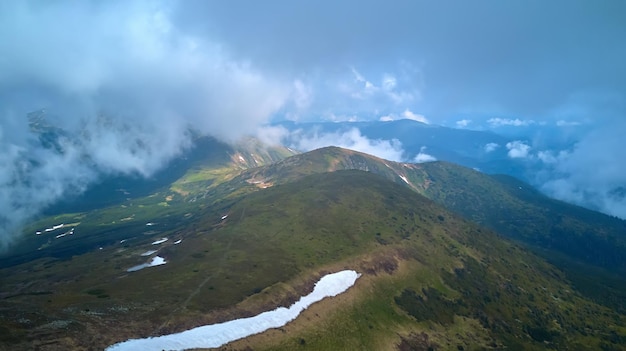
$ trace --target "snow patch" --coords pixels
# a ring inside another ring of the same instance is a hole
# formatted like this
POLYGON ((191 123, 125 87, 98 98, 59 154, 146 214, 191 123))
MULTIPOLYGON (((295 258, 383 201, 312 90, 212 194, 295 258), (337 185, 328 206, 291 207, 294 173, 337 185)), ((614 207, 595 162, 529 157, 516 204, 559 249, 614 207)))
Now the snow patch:
POLYGON ((150 250, 148 251, 147 251, 141 254, 140 256, 149 256, 157 252, 157 250, 150 250))
POLYGON ((145 268, 157 266, 166 264, 167 263, 164 258, 155 255, 149 263, 145 263, 140 265, 134 266, 128 269, 127 268, 127 272, 133 272, 138 271, 145 268))
POLYGON ((165 242, 168 241, 168 238, 164 238, 157 240, 151 243, 153 245, 157 245, 165 242))
POLYGON ((47 232, 50 232, 61 228, 65 225, 63 223, 61 224, 52 226, 51 228, 47 228, 43 231, 47 232))
POLYGON ((288 308, 280 307, 272 311, 264 312, 253 317, 238 319, 222 323, 202 326, 178 333, 142 339, 131 339, 108 347, 106 351, 165 350, 180 350, 198 348, 212 348, 219 347, 233 341, 263 332, 269 329, 281 327, 293 320, 304 310, 314 303, 328 297, 332 297, 344 292, 353 285, 361 275, 351 269, 323 276, 315 285, 313 292, 305 296, 288 308))
POLYGON ((177 245, 181 243, 182 241, 182 239, 180 239, 176 241, 175 240, 174 244, 177 245))
POLYGON ((398 176, 407 184, 410 184, 406 177, 405 177, 401 175, 398 176))
POLYGON ((56 237, 57 239, 68 235, 73 235, 74 233, 74 229, 76 228, 72 228, 72 229, 62 234, 56 235, 55 239, 56 237))

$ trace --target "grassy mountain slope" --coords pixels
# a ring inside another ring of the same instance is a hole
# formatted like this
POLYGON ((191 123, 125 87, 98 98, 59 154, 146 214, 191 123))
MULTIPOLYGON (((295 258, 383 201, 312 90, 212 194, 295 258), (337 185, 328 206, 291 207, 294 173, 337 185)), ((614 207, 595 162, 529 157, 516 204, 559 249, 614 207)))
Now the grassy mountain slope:
MULTIPOLYGON (((171 200, 162 212, 153 212, 150 229, 145 226, 146 217, 133 217, 122 225, 112 225, 108 235, 125 231, 126 240, 63 259, 45 258, 0 270, 0 343, 5 349, 76 350, 98 349, 122 339, 170 333, 194 326, 253 314, 288 304, 307 292, 322 273, 352 268, 364 274, 353 288, 343 295, 318 303, 286 327, 233 343, 223 349, 346 350, 508 349, 519 350, 567 349, 576 350, 621 350, 626 339, 625 316, 593 303, 576 293, 557 269, 520 247, 458 217, 409 189, 367 172, 343 171, 315 174, 217 202, 208 197, 189 203, 180 198, 171 200), (147 259, 139 254, 154 247, 168 264, 128 273, 126 269, 147 259), (149 244, 162 236, 170 240, 157 246, 149 244)), ((80 226, 96 228, 100 222, 107 221, 118 208, 111 208, 85 215, 80 226)), ((159 203, 144 203, 142 209, 159 208, 159 203)))
POLYGON ((169 165, 149 179, 140 177, 122 176, 109 178, 96 185, 77 198, 67 198, 48 209, 47 216, 32 222, 24 231, 28 240, 18 240, 9 252, 0 253, 0 267, 48 256, 59 258, 69 257, 87 250, 125 239, 128 231, 132 232, 143 229, 146 223, 157 217, 164 215, 175 217, 188 213, 195 213, 195 206, 182 199, 191 194, 210 189, 235 177, 244 169, 256 167, 278 161, 294 154, 293 150, 279 146, 269 146, 253 138, 245 139, 235 145, 228 145, 209 137, 203 137, 196 140, 192 149, 182 157, 173 161, 169 165), (54 231, 54 235, 33 235, 37 232, 61 223, 70 224, 63 230, 54 231), (88 232, 89 236, 68 236, 62 240, 56 240, 54 236, 68 232, 72 227, 77 227, 76 232, 88 232), (96 210, 107 206, 112 206, 104 212, 96 210))
POLYGON ((128 199, 138 199, 168 187, 176 181, 175 189, 182 193, 188 193, 193 191, 199 186, 205 186, 215 182, 225 181, 235 176, 243 169, 269 164, 295 154, 295 152, 285 147, 265 145, 255 138, 247 138, 234 145, 229 145, 211 137, 196 137, 193 146, 179 157, 173 160, 159 171, 148 178, 137 175, 111 175, 104 178, 81 194, 65 198, 45 210, 47 215, 56 215, 71 212, 80 212, 104 207, 122 203, 128 199))
POLYGON ((626 245, 626 222, 622 220, 546 197, 528 185, 508 176, 489 175, 460 166, 444 162, 437 162, 418 164, 396 163, 358 152, 334 147, 327 147, 291 157, 265 167, 246 170, 214 194, 222 194, 236 188, 239 193, 258 187, 265 187, 288 182, 308 174, 346 169, 358 169, 378 174, 392 181, 404 185, 468 219, 492 229, 505 236, 522 241, 563 270, 579 289, 597 301, 622 311, 626 311, 626 245))
POLYGON ((446 162, 435 162, 419 164, 396 163, 358 152, 334 147, 328 147, 292 157, 264 167, 247 170, 234 180, 235 182, 269 186, 275 183, 287 182, 307 174, 346 169, 355 169, 369 171, 406 186, 473 221, 491 228, 504 235, 527 243, 575 257, 584 262, 626 274, 626 235, 626 221, 546 197, 527 184, 506 176, 493 176, 446 162))

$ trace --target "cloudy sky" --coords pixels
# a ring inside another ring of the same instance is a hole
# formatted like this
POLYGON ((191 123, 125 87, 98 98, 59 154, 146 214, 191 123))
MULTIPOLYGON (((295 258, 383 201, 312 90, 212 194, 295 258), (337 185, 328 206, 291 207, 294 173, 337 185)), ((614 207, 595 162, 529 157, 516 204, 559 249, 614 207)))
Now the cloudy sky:
MULTIPOLYGON (((544 162, 551 173, 542 180, 544 190, 563 199, 598 198, 596 205, 610 213, 626 216, 626 206, 611 194, 626 182, 620 155, 626 130, 626 2, 620 0, 592 1, 382 1, 231 1, 0 1, 0 225, 4 234, 15 230, 18 224, 69 191, 80 191, 104 174, 127 173, 149 175, 190 145, 189 128, 231 142, 269 122, 288 119, 302 121, 388 120, 406 118, 453 127, 502 131, 534 127, 526 139, 511 140, 509 152, 517 158, 533 157, 544 162), (45 107, 48 121, 68 132, 58 142, 61 152, 42 149, 29 131, 26 113, 45 107), (575 129, 576 144, 565 150, 542 149, 541 138, 559 138, 575 129)), ((392 140, 366 144, 381 145, 393 155, 392 140)))

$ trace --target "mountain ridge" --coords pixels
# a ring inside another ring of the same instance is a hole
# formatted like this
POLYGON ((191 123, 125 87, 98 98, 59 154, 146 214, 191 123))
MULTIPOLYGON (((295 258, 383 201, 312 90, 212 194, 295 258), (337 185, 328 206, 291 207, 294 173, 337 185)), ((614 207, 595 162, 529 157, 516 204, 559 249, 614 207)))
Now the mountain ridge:
POLYGON ((565 225, 585 227, 580 231, 590 240, 597 235, 601 241, 597 243, 597 251, 589 251, 593 246, 578 249, 577 254, 586 260, 600 266, 613 268, 626 273, 626 258, 622 256, 626 248, 626 238, 622 235, 626 228, 626 221, 547 197, 529 185, 512 177, 503 175, 489 175, 444 161, 438 161, 419 164, 405 163, 384 160, 361 152, 334 147, 325 147, 310 152, 297 155, 264 167, 245 170, 234 181, 256 184, 270 184, 274 180, 284 182, 292 180, 305 174, 333 171, 341 169, 357 169, 379 174, 390 180, 407 186, 421 194, 470 219, 487 226, 507 236, 531 243, 537 243, 543 239, 542 246, 555 246, 557 250, 563 250, 557 237, 545 239, 542 233, 556 232, 554 235, 570 235, 567 230, 553 225, 554 217, 558 215, 574 223, 565 225), (530 223, 540 227, 536 229, 525 228, 530 217, 535 221, 541 219, 541 223, 530 223), (585 220, 605 224, 599 227, 587 224, 585 220), (618 245, 619 251, 612 250, 611 245, 618 245), (503 204, 511 205, 509 209, 503 208, 503 204), (604 255, 597 254, 604 251, 604 255), (525 215, 529 211, 533 213, 525 215))
MULTIPOLYGON (((146 197, 127 200, 118 205, 82 213, 62 214, 33 224, 32 229, 48 227, 62 221, 73 234, 55 238, 56 232, 47 233, 48 245, 40 247, 37 258, 0 267, 0 309, 6 312, 0 320, 0 344, 16 350, 39 347, 43 350, 100 348, 130 338, 177 332, 194 326, 253 315, 293 301, 310 289, 310 283, 324 273, 353 268, 364 275, 351 292, 327 303, 322 302, 281 331, 272 331, 231 343, 231 349, 320 349, 501 349, 540 350, 546 348, 586 350, 622 350, 626 329, 620 295, 609 289, 607 294, 617 308, 574 285, 562 266, 550 264, 535 251, 519 245, 452 212, 455 199, 480 205, 474 198, 464 195, 479 178, 481 186, 499 185, 501 194, 515 194, 521 183, 507 179, 507 183, 473 170, 441 162, 422 164, 396 163, 351 150, 331 147, 289 157, 265 166, 228 171, 225 177, 209 162, 190 170, 179 180, 146 197), (156 267, 144 264, 158 255, 165 263, 156 267), (437 194, 448 203, 446 208, 430 198, 437 194), (133 272, 128 270, 139 265, 146 268, 133 272)), ((536 191, 527 188, 522 194, 532 200, 538 196, 536 191)), ((580 273, 594 288, 598 278, 580 273)), ((35 245, 44 236, 29 235, 35 245)))
MULTIPOLYGON (((0 308, 7 312, 0 321, 0 341, 13 350, 28 349, 35 345, 43 350, 100 348, 128 338, 177 332, 194 326, 251 315, 287 303, 311 288, 309 283, 324 273, 351 268, 363 274, 353 289, 335 299, 316 304, 282 331, 272 331, 231 344, 228 349, 297 349, 306 345, 306 349, 406 349, 407 345, 438 349, 458 348, 542 350, 547 346, 591 351, 600 347, 620 351, 619 340, 626 337, 623 315, 595 304, 576 292, 558 270, 527 250, 455 215, 424 196, 374 173, 355 170, 341 170, 307 175, 288 182, 233 197, 228 203, 207 204, 203 211, 198 199, 194 204, 196 211, 184 222, 165 227, 166 215, 152 225, 155 234, 140 229, 126 240, 63 260, 44 259, 2 271, 0 308), (126 269, 146 259, 139 254, 154 247, 168 264, 129 273, 126 269), (30 285, 20 284, 28 276, 30 285), (54 330, 62 321, 66 327, 54 330)), ((145 226, 144 218, 132 220, 145 226)))

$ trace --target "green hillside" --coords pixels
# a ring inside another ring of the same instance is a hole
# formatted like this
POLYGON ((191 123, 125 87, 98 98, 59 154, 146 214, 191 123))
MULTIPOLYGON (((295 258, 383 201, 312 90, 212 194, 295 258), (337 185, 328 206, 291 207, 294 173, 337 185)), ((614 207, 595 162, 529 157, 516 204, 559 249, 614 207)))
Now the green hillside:
POLYGON ((626 274, 626 221, 546 197, 530 186, 511 177, 486 174, 447 162, 434 162, 419 164, 397 163, 354 151, 333 147, 328 147, 292 157, 264 167, 247 170, 234 180, 240 185, 249 184, 263 184, 270 186, 275 183, 288 182, 308 174, 347 169, 358 169, 378 174, 397 183, 403 184, 425 196, 473 221, 491 228, 503 235, 574 257, 584 262, 626 274))
POLYGON ((293 302, 312 288, 311 284, 323 273, 352 268, 363 274, 355 286, 343 295, 316 304, 287 326, 233 343, 223 349, 396 350, 501 349, 526 350, 561 349, 582 350, 621 350, 626 339, 626 316, 591 302, 571 287, 561 272, 530 252, 456 216, 421 195, 372 173, 353 170, 309 175, 290 182, 217 200, 207 197, 190 202, 180 195, 164 206, 152 196, 125 208, 115 207, 75 216, 80 222, 73 237, 115 236, 108 245, 62 258, 49 257, 0 269, 0 343, 6 350, 95 350, 128 338, 172 333, 195 326, 251 315, 293 302), (125 270, 147 260, 139 254, 155 247, 168 264, 129 273, 125 270), (141 209, 129 220, 108 225, 124 209, 128 213, 141 209), (150 243, 166 236, 169 240, 157 246, 150 243), (145 226, 150 212, 152 225, 145 226))
POLYGON ((530 186, 511 177, 498 175, 488 175, 471 169, 445 162, 435 162, 419 164, 400 163, 384 160, 359 152, 333 147, 327 147, 291 157, 265 167, 249 169, 223 187, 218 194, 234 189, 252 191, 254 187, 267 186, 288 182, 308 174, 347 169, 358 169, 378 174, 394 182, 404 185, 468 219, 485 226, 507 237, 521 241, 564 271, 577 287, 599 302, 626 312, 626 246, 626 221, 546 197, 530 186))
POLYGON ((122 176, 110 178, 96 185, 78 198, 69 198, 56 204, 47 210, 47 216, 33 222, 26 226, 23 237, 14 242, 9 252, 0 253, 0 267, 7 266, 47 256, 58 258, 64 258, 127 238, 127 233, 145 229, 145 223, 162 216, 170 217, 167 227, 189 223, 192 215, 196 215, 197 207, 190 198, 215 187, 234 178, 243 170, 272 163, 295 154, 295 151, 279 146, 268 146, 253 138, 245 139, 234 145, 229 145, 210 137, 201 137, 196 140, 194 148, 150 179, 122 176), (79 236, 69 236, 63 240, 54 240, 54 236, 46 235, 34 236, 36 232, 60 223, 77 223, 81 225, 76 231, 89 233, 89 237, 79 236))
POLYGON ((58 215, 70 212, 82 212, 122 203, 129 199, 138 199, 168 188, 175 182, 172 188, 183 194, 187 194, 208 186, 231 179, 244 169, 270 164, 295 154, 295 152, 285 147, 265 145, 255 138, 247 138, 233 145, 227 144, 211 137, 197 136, 193 142, 193 146, 168 164, 164 168, 147 178, 135 174, 106 176, 97 183, 91 185, 87 191, 79 195, 69 195, 46 209, 46 215, 58 215))

